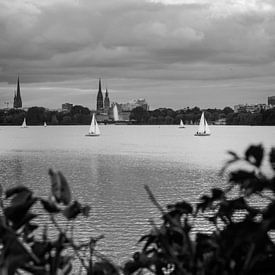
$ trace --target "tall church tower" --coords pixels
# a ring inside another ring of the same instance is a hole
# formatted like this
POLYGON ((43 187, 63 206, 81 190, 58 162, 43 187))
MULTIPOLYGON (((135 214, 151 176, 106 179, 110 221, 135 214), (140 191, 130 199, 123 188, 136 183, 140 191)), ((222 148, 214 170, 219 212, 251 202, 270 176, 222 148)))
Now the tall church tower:
POLYGON ((103 111, 104 108, 103 103, 103 96, 101 88, 101 79, 99 79, 99 87, 97 97, 97 111, 103 111))
POLYGON ((110 101, 108 93, 108 90, 106 89, 105 97, 104 102, 104 108, 105 112, 109 113, 108 112, 110 107, 110 101))
POLYGON ((20 90, 20 84, 19 77, 18 75, 17 84, 17 88, 14 98, 14 102, 13 107, 16 108, 21 108, 22 106, 22 102, 20 90))

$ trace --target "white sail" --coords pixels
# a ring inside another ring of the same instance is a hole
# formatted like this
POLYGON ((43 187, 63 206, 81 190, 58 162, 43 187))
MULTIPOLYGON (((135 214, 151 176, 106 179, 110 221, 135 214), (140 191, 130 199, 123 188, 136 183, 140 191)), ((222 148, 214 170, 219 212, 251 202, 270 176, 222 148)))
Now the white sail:
POLYGON ((211 133, 207 122, 205 118, 205 130, 206 134, 210 134, 211 133))
POLYGON ((100 132, 98 124, 95 117, 95 116, 94 112, 93 115, 91 123, 89 130, 89 131, 88 135, 93 136, 91 135, 96 136, 100 135, 100 132))
POLYGON ((201 116, 200 122, 198 130, 198 133, 202 134, 203 132, 204 134, 205 128, 205 124, 204 111, 201 116))
POLYGON ((47 125, 45 121, 44 123, 44 127, 47 127, 47 125))
POLYGON ((179 128, 185 128, 185 127, 182 120, 180 120, 180 123, 179 128))
POLYGON ((209 136, 210 134, 210 130, 207 122, 204 116, 204 111, 201 116, 200 122, 197 133, 194 135, 203 136, 209 136))
POLYGON ((22 124, 21 128, 27 128, 26 119, 25 117, 24 120, 22 124))
POLYGON ((100 132, 98 124, 96 120, 95 121, 95 134, 100 135, 100 132))
POLYGON ((89 134, 94 134, 95 132, 95 116, 93 112, 93 115, 91 123, 89 130, 89 134))

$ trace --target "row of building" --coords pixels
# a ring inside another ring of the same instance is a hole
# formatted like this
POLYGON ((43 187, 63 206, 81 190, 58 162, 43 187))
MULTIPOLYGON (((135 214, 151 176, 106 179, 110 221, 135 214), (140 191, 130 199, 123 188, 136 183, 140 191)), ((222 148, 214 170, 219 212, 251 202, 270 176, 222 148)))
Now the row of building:
POLYGON ((265 103, 259 104, 239 104, 234 106, 234 112, 245 112, 258 113, 262 111, 263 110, 267 110, 275 107, 275 96, 272 96, 268 97, 268 102, 266 105, 265 103))
MULTIPOLYGON (((145 99, 141 98, 140 99, 132 100, 126 103, 111 102, 109 97, 109 93, 107 89, 106 89, 104 97, 103 95, 101 79, 99 79, 98 90, 96 102, 96 109, 91 111, 96 112, 98 121, 104 121, 115 120, 128 121, 130 118, 130 114, 133 109, 137 107, 141 107, 145 110, 149 110, 149 106, 145 99)), ((66 103, 62 104, 62 110, 65 111, 70 111, 73 106, 73 104, 69 103, 66 103)))
MULTIPOLYGON (((141 107, 145 109, 145 110, 149 110, 149 106, 145 99, 141 99, 133 100, 129 102, 125 103, 110 102, 109 93, 107 89, 106 89, 104 98, 103 95, 102 88, 101 79, 99 79, 98 90, 96 104, 96 110, 92 110, 96 112, 99 120, 113 120, 115 116, 114 111, 118 112, 119 120, 129 120, 130 113, 133 109, 137 107, 141 107)), ((260 112, 263 110, 267 110, 275 107, 275 96, 269 96, 267 104, 239 104, 234 106, 234 112, 248 112, 255 113, 260 112)), ((20 81, 18 75, 16 90, 14 91, 14 95, 13 108, 22 108, 22 101, 20 87, 20 81)), ((63 111, 70 111, 74 104, 69 103, 65 103, 61 105, 63 111)))
MULTIPOLYGON (((118 113, 119 120, 129 120, 130 113, 133 109, 137 107, 141 107, 145 109, 145 110, 149 110, 149 106, 145 99, 141 99, 133 100, 129 102, 125 103, 110 102, 108 90, 106 89, 105 93, 105 97, 103 98, 101 79, 99 79, 99 83, 96 104, 96 110, 91 110, 96 112, 99 120, 114 120, 114 109, 115 105, 118 113)), ((13 108, 22 108, 22 102, 19 77, 18 75, 16 89, 14 92, 13 108)), ((63 103, 62 106, 62 110, 66 112, 66 111, 70 111, 74 104, 68 103, 63 103)))

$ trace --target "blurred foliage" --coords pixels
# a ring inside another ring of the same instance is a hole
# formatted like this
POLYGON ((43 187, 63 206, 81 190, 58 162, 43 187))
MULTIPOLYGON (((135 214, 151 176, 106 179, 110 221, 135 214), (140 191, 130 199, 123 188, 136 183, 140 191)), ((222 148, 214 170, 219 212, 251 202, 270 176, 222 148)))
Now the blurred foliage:
POLYGON ((97 258, 95 249, 96 243, 104 236, 93 237, 89 237, 86 243, 77 242, 74 238, 75 221, 81 217, 89 217, 90 207, 72 199, 71 191, 66 179, 61 172, 56 172, 49 170, 51 182, 51 192, 47 199, 35 196, 31 190, 24 186, 17 186, 10 188, 3 193, 3 189, 0 187, 0 205, 1 209, 0 222, 0 275, 24 274, 51 275, 72 274, 73 270, 73 264, 77 265, 79 270, 84 270, 86 274, 119 274, 117 268, 103 257, 97 258), (48 215, 51 223, 50 228, 46 225, 38 223, 39 215, 34 212, 39 203, 47 216, 48 215), (59 221, 62 217, 67 221, 65 228, 60 225, 59 221), (54 230, 56 234, 50 234, 49 230, 54 230))
POLYGON ((170 204, 163 208, 157 200, 148 186, 144 186, 151 201, 160 212, 162 218, 160 225, 151 220, 152 230, 140 238, 139 242, 142 247, 140 251, 134 253, 133 257, 122 266, 115 265, 102 255, 98 255, 96 251, 96 244, 103 236, 93 237, 87 236, 87 243, 79 243, 74 237, 75 220, 84 217, 89 217, 90 207, 73 200, 69 185, 61 172, 49 171, 51 183, 51 192, 47 199, 35 196, 31 190, 24 186, 16 186, 4 191, 0 188, 0 205, 1 209, 0 222, 0 274, 8 275, 19 274, 23 271, 33 274, 81 274, 74 271, 73 266, 77 262, 83 272, 92 275, 145 274, 168 275, 210 275, 251 274, 266 275, 275 274, 275 248, 274 241, 275 219, 275 148, 271 149, 264 164, 266 153, 261 145, 252 145, 245 152, 243 157, 233 152, 229 151, 230 158, 220 172, 228 175, 228 184, 223 188, 212 188, 208 193, 201 196, 196 204, 192 204, 184 200, 170 204), (50 219, 52 228, 56 231, 55 235, 49 233, 48 227, 37 223, 38 215, 34 210, 36 204, 40 204, 50 219), (201 233, 197 231, 202 218, 209 223, 209 233, 201 233), (263 171, 263 166, 270 165, 271 174, 267 176, 263 171), (64 229, 58 221, 62 217, 67 220, 67 225, 64 229), (36 234, 42 226, 42 234, 36 234))
POLYGON ((155 198, 150 189, 146 187, 150 199, 162 214, 162 223, 159 227, 153 223, 153 227, 150 233, 143 236, 140 241, 143 245, 142 251, 135 253, 132 260, 126 263, 124 268, 125 274, 136 274, 145 269, 151 274, 163 275, 168 274, 174 275, 191 274, 204 275, 253 274, 275 274, 275 249, 274 240, 275 218, 275 147, 269 154, 269 163, 273 171, 272 176, 266 176, 262 170, 264 154, 264 148, 260 145, 248 147, 243 157, 229 151, 231 158, 221 171, 228 173, 228 185, 225 189, 215 188, 211 189, 209 193, 200 197, 198 204, 192 205, 186 201, 181 201, 168 205, 164 210, 155 198), (195 233, 199 225, 199 217, 203 217, 214 230, 210 233, 195 233))

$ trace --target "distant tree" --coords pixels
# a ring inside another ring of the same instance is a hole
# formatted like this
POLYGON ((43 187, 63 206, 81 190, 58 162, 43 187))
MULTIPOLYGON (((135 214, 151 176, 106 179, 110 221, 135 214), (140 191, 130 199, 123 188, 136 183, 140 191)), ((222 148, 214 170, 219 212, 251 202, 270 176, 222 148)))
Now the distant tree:
POLYGON ((50 123, 54 125, 57 125, 59 123, 57 119, 57 113, 52 113, 51 120, 51 122, 50 123))
POLYGON ((173 117, 172 117, 168 115, 165 117, 164 123, 167 124, 173 124, 174 122, 174 121, 173 117))
POLYGON ((149 120, 148 118, 148 123, 152 125, 158 124, 157 121, 158 123, 157 119, 158 118, 154 116, 150 116, 149 120))
POLYGON ((177 124, 181 123, 180 122, 181 119, 185 124, 185 115, 181 114, 177 114, 175 117, 174 123, 177 124))
POLYGON ((45 108, 41 107, 32 107, 28 109, 26 116, 29 125, 30 124, 42 124, 45 120, 45 108))
POLYGON ((143 108, 141 107, 137 107, 133 109, 130 114, 130 118, 131 120, 135 120, 139 123, 146 123, 148 121, 149 117, 149 112, 143 108))
POLYGON ((66 115, 64 116, 63 117, 61 123, 64 124, 71 124, 72 123, 72 119, 71 116, 67 115, 66 115))
POLYGON ((157 117, 158 124, 164 124, 165 122, 165 117, 161 115, 157 117))
POLYGON ((228 106, 224 108, 222 112, 226 115, 227 115, 234 112, 234 111, 230 106, 229 108, 228 106))
POLYGON ((189 109, 189 113, 190 112, 197 114, 202 112, 201 111, 200 108, 196 106, 197 107, 195 107, 191 109, 189 109))
POLYGON ((87 108, 80 105, 77 105, 73 106, 70 112, 71 115, 79 114, 88 115, 90 114, 90 110, 87 108))
POLYGON ((263 124, 266 125, 275 125, 275 108, 271 108, 273 109, 267 110, 264 112, 263 113, 263 124))

